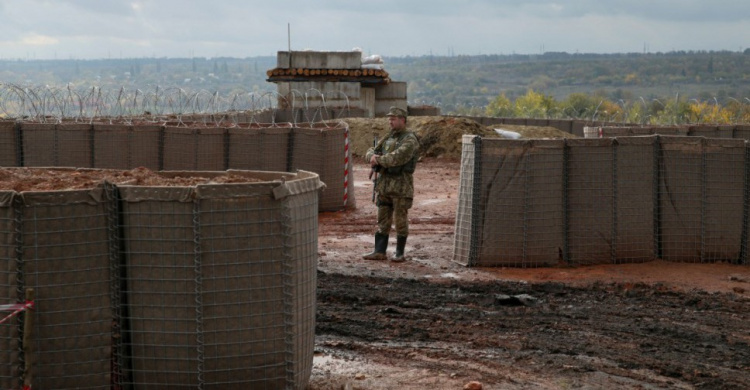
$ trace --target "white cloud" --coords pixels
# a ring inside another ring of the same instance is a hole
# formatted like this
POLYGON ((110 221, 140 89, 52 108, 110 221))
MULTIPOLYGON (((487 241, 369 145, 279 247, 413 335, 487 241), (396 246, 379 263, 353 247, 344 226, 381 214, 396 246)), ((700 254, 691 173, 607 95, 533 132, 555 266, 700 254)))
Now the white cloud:
POLYGON ((259 2, 232 0, 209 2, 202 0, 134 0, 130 1, 70 0, 7 0, 0 4, 0 38, 0 52, 4 58, 24 57, 32 47, 37 58, 67 57, 80 58, 103 58, 114 52, 127 57, 150 56, 185 57, 190 55, 210 57, 271 55, 288 48, 287 26, 291 25, 291 49, 345 50, 360 46, 364 52, 390 56, 438 54, 538 53, 541 47, 548 51, 613 52, 636 52, 648 41, 652 51, 689 50, 738 50, 747 45, 744 32, 750 31, 750 2, 734 0, 705 1, 691 0, 557 0, 466 0, 462 1, 434 0, 353 2, 344 0, 283 0, 259 2))
POLYGON ((59 40, 53 37, 43 35, 33 34, 32 35, 26 36, 21 39, 20 44, 24 45, 39 46, 46 46, 58 44, 59 40))

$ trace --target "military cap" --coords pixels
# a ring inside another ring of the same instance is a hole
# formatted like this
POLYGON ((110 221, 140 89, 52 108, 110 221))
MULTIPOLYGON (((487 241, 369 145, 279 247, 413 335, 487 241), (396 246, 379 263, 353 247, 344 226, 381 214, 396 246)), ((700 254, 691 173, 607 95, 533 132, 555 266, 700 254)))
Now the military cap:
POLYGON ((399 107, 391 106, 386 116, 390 117, 391 116, 402 117, 406 118, 407 116, 407 112, 399 107))

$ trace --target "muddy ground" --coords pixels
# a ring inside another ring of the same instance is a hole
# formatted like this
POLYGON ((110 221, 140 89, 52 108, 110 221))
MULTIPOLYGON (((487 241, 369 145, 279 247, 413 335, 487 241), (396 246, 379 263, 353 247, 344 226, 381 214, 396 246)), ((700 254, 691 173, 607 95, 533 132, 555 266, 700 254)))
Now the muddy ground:
MULTIPOLYGON (((318 302, 314 366, 309 389, 463 389, 468 382, 477 381, 486 389, 750 389, 750 267, 725 264, 683 264, 658 261, 642 264, 530 269, 494 268, 467 268, 452 262, 453 235, 459 166, 457 158, 426 158, 415 173, 416 197, 410 216, 411 221, 406 263, 361 260, 360 255, 373 249, 375 206, 370 202, 372 186, 367 177, 368 167, 358 162, 354 168, 357 209, 319 214, 319 241, 318 302)), ((395 246, 392 236, 389 254, 395 246)))
MULTIPOLYGON (((406 249, 407 263, 361 260, 361 254, 372 251, 376 208, 371 202, 373 184, 368 179, 369 168, 358 158, 354 168, 356 208, 319 214, 319 254, 316 344, 309 390, 404 389, 462 389, 471 382, 486 389, 750 389, 750 266, 723 264, 686 264, 657 261, 641 264, 524 269, 508 268, 468 268, 452 262, 459 174, 460 138, 462 134, 492 135, 494 131, 464 119, 429 117, 409 119, 425 147, 415 175, 415 200, 410 215, 410 234, 406 249)), ((0 181, 15 191, 88 188, 103 179, 88 171, 75 171, 60 178, 54 170, 20 169, 0 170, 0 181)), ((382 136, 386 130, 386 120, 350 119, 352 152, 363 154, 375 135, 382 136)), ((106 177, 113 182, 139 185, 154 184, 151 180, 165 180, 142 168, 106 177)), ((510 128, 526 137, 568 137, 553 128, 510 128)), ((178 177, 174 185, 192 185, 218 178, 195 178, 189 184, 178 177)), ((234 182, 230 174, 223 182, 234 182)))

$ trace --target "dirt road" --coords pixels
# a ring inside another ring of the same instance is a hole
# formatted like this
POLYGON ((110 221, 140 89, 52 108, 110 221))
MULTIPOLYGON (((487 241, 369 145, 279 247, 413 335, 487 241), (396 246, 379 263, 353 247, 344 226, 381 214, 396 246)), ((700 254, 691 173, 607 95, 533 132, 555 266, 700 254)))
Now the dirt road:
POLYGON ((554 389, 577 388, 608 389, 750 389, 750 267, 725 264, 681 264, 658 261, 642 264, 540 269, 467 268, 452 262, 453 231, 459 171, 457 161, 432 159, 421 163, 415 175, 416 195, 406 252, 411 259, 404 264, 361 260, 359 255, 372 250, 375 208, 370 202, 372 186, 367 179, 368 168, 361 163, 355 166, 355 191, 358 209, 320 214, 318 308, 315 357, 310 389, 460 389, 471 380, 483 383, 483 389, 554 389))

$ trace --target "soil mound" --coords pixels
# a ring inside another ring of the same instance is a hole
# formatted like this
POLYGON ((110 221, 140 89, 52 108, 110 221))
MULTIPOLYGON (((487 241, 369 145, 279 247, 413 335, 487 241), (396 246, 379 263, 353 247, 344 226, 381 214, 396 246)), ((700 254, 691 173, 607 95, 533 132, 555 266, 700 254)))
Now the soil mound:
POLYGON ((91 189, 105 181, 115 184, 138 186, 193 186, 201 184, 219 184, 260 182, 260 179, 230 173, 218 175, 202 176, 195 171, 187 175, 179 175, 169 176, 141 167, 130 170, 114 170, 50 168, 22 168, 0 168, 0 191, 51 191, 68 190, 91 189))
MULTIPOLYGON (((421 143, 420 157, 433 157, 453 159, 459 159, 461 155, 461 140, 463 135, 478 135, 489 138, 496 138, 501 137, 493 129, 498 128, 519 133, 524 139, 537 138, 572 138, 576 136, 551 127, 544 127, 505 125, 484 126, 473 120, 467 118, 440 116, 413 116, 408 118, 407 127, 417 135, 421 143)), ((373 146, 374 142, 387 134, 389 130, 387 118, 345 118, 340 119, 349 125, 350 133, 350 148, 354 156, 364 156, 368 148, 373 146)))

